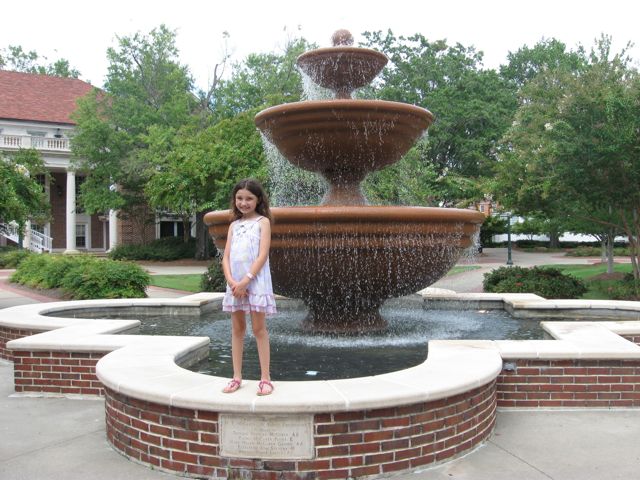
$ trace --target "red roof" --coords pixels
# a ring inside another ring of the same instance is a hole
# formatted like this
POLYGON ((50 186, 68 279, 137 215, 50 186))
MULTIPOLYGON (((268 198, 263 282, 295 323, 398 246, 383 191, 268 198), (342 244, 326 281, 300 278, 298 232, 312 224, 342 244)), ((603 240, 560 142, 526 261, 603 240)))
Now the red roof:
POLYGON ((0 70, 0 119, 5 119, 70 124, 75 124, 70 117, 76 106, 77 99, 88 93, 94 87, 88 83, 78 79, 0 70))

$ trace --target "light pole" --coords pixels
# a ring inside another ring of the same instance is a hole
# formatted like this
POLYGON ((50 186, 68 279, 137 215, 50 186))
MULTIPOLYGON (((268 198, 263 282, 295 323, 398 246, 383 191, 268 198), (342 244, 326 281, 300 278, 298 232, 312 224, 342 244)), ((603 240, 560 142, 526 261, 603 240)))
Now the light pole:
POLYGON ((511 224, 512 212, 505 212, 500 214, 500 218, 504 218, 507 222, 507 258, 506 265, 511 266, 513 265, 512 255, 511 232, 511 224))
POLYGON ((507 216, 507 258, 506 265, 511 266, 513 265, 512 255, 511 232, 511 213, 508 213, 507 216))

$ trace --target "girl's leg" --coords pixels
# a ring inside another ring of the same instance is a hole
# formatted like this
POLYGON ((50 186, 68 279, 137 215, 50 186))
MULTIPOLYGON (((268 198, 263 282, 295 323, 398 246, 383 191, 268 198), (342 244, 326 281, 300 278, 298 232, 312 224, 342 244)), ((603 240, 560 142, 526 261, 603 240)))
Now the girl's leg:
POLYGON ((233 378, 240 380, 242 379, 242 372, 243 354, 244 340, 246 332, 246 323, 244 311, 237 311, 231 313, 232 327, 232 354, 233 374, 233 378))
POLYGON ((252 329, 256 340, 261 371, 261 381, 270 381, 270 350, 269 337, 266 326, 265 313, 259 312, 251 312, 252 329))

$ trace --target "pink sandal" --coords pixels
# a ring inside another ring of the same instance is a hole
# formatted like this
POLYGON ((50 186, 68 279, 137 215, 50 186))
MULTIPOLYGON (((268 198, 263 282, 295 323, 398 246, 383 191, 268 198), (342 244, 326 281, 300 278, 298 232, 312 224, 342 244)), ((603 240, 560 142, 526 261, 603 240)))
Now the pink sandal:
POLYGON ((224 392, 222 393, 232 393, 236 391, 240 388, 241 384, 241 379, 239 379, 233 378, 225 387, 222 391, 224 392))
POLYGON ((270 381, 266 380, 262 380, 259 382, 257 394, 259 396, 264 396, 269 395, 274 391, 274 387, 272 383, 270 381), (265 387, 267 388, 265 391, 265 387))

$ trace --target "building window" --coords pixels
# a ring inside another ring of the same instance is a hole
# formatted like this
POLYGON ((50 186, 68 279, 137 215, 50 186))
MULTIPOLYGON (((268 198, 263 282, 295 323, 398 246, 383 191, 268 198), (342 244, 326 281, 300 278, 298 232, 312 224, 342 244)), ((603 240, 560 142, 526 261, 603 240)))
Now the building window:
MULTIPOLYGON (((184 233, 184 226, 182 221, 160 221, 160 238, 169 237, 182 237, 184 233)), ((191 227, 189 222, 189 230, 191 227)))
POLYGON ((87 233, 87 225, 85 224, 76 224, 76 247, 79 248, 86 248, 87 244, 86 231, 87 233))

